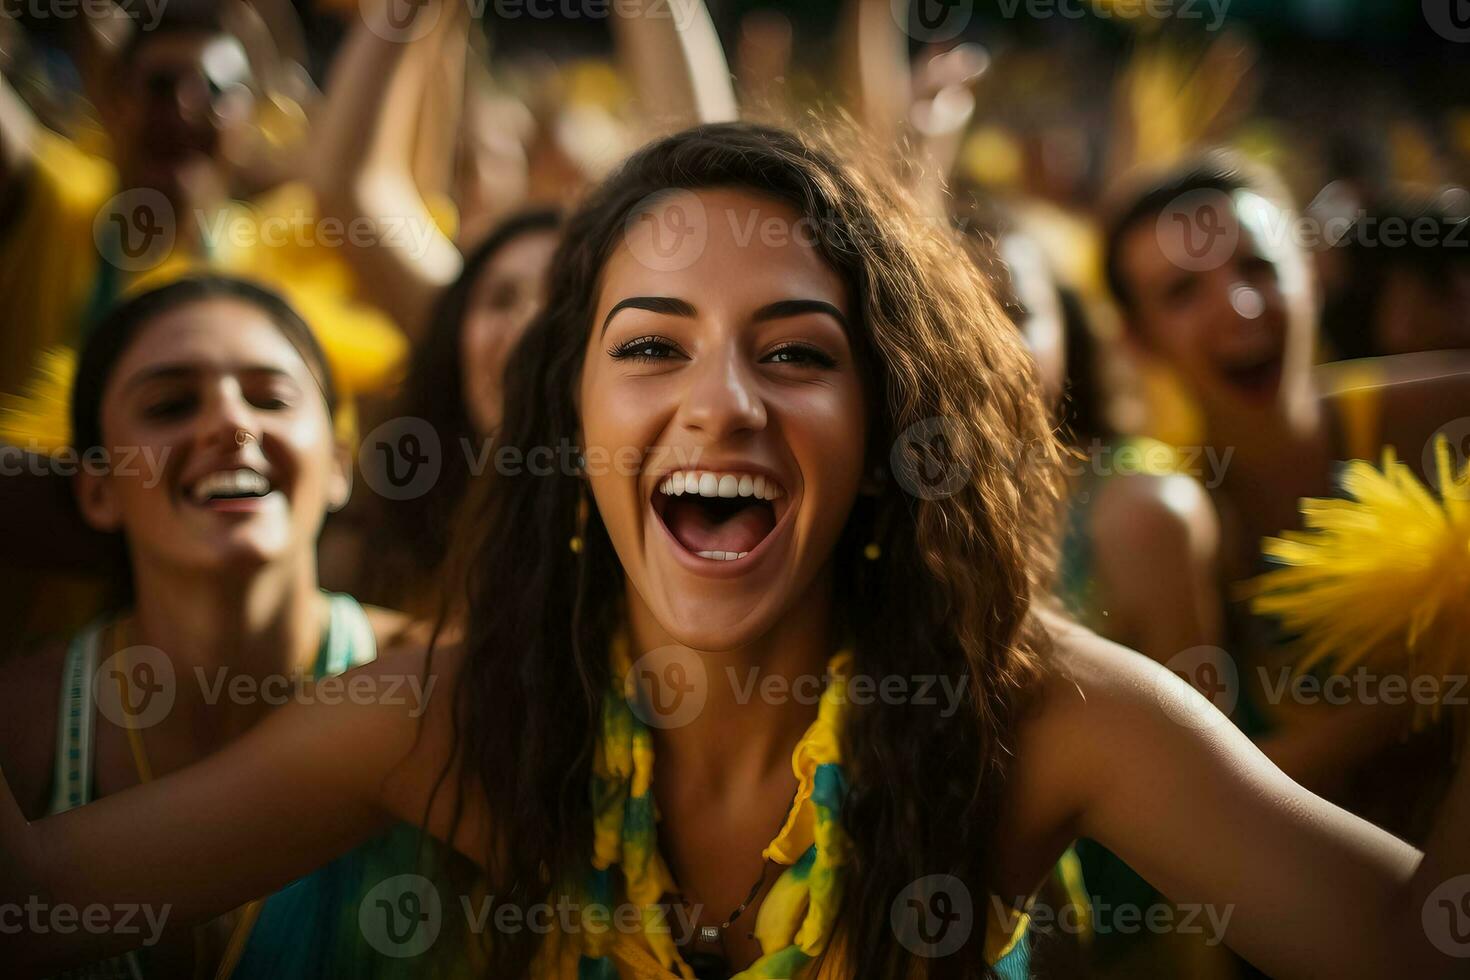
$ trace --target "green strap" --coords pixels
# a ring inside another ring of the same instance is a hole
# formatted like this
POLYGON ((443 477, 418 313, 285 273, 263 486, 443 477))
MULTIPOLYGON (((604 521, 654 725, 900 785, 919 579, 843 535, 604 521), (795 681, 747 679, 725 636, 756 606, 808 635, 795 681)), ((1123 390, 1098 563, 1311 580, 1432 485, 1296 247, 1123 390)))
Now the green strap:
POLYGON ((57 747, 54 760, 52 800, 48 811, 52 814, 64 812, 90 801, 92 792, 94 729, 94 698, 92 682, 98 666, 98 641, 105 622, 100 620, 90 624, 74 636, 68 646, 63 667, 58 718, 57 747))
POLYGON ((372 661, 376 658, 376 639, 365 611, 354 597, 340 593, 328 593, 328 623, 314 668, 313 679, 338 675, 350 669, 372 661))
MULTIPOLYGON (((100 636, 109 620, 103 619, 90 624, 74 636, 68 646, 63 667, 58 714, 58 730, 53 772, 53 793, 49 813, 57 814, 92 801, 93 787, 93 757, 95 709, 94 685, 98 665, 100 636)), ((328 592, 328 620, 314 666, 313 679, 339 674, 376 659, 376 640, 365 610, 351 595, 328 592)))

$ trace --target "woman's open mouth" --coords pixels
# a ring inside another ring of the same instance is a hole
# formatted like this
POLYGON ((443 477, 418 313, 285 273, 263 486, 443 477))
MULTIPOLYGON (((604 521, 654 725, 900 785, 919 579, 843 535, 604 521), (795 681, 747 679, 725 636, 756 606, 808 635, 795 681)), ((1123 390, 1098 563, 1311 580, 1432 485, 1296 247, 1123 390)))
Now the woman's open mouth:
POLYGON ((1274 395, 1280 383, 1282 372, 1282 354, 1278 351, 1272 351, 1256 357, 1240 360, 1221 368, 1224 378, 1234 389, 1250 398, 1259 399, 1274 395))
POLYGON ((248 466, 209 473, 185 490, 185 497, 192 505, 219 512, 250 512, 259 509, 263 501, 275 492, 273 484, 263 475, 248 466))
POLYGON ((677 470, 664 476, 656 486, 652 502, 653 510, 676 543, 693 556, 709 562, 737 562, 746 558, 771 536, 789 503, 785 490, 773 477, 748 472, 728 471, 677 470))

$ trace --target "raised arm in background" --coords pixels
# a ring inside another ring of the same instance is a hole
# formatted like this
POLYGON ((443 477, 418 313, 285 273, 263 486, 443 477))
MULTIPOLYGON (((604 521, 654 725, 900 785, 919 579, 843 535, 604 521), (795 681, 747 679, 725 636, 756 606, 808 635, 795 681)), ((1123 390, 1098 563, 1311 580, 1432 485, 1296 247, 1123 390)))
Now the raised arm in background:
MULTIPOLYGON (((39 124, 30 110, 1 73, 0 76, 0 205, 4 205, 19 191, 20 183, 33 158, 33 141, 35 129, 39 124)), ((0 225, 0 236, 6 230, 0 225)))
POLYGON ((422 338, 434 300, 459 274, 463 258, 453 242, 439 230, 415 180, 416 149, 426 88, 441 81, 432 61, 437 53, 463 44, 468 28, 467 5, 437 0, 410 6, 407 20, 395 19, 403 6, 398 0, 363 0, 358 22, 338 53, 327 83, 325 104, 315 127, 309 173, 322 213, 351 227, 374 229, 368 241, 351 235, 344 254, 355 269, 362 294, 392 316, 412 340, 422 338))
POLYGON ((838 70, 839 86, 845 104, 877 147, 893 147, 904 134, 910 105, 912 77, 908 48, 909 39, 895 18, 888 0, 849 0, 843 12, 839 30, 838 70))
POLYGON ((733 121, 738 113, 731 74, 715 27, 703 0, 638 0, 613 5, 617 15, 610 20, 620 65, 631 80, 638 110, 644 125, 643 138, 648 139, 702 123, 733 121))
POLYGON ((960 45, 939 55, 930 51, 916 71, 909 56, 910 37, 886 0, 849 0, 839 29, 838 82, 848 109, 860 123, 874 147, 889 148, 911 147, 895 163, 908 167, 920 182, 920 197, 931 213, 943 219, 949 215, 946 187, 977 104, 970 85, 986 67, 976 45, 960 45))
MULTIPOLYGON (((378 230, 370 244, 346 246, 365 296, 391 314, 411 338, 422 337, 435 297, 458 276, 463 256, 433 222, 423 194, 440 188, 436 174, 446 163, 460 104, 469 16, 467 5, 436 0, 412 8, 409 21, 389 19, 396 0, 363 0, 362 17, 338 56, 327 86, 326 103, 314 137, 312 179, 324 214, 378 230)), ((620 59, 629 74, 651 136, 699 123, 734 119, 736 113, 732 82, 718 38, 703 0, 646 0, 635 10, 618 4, 613 29, 620 59)))

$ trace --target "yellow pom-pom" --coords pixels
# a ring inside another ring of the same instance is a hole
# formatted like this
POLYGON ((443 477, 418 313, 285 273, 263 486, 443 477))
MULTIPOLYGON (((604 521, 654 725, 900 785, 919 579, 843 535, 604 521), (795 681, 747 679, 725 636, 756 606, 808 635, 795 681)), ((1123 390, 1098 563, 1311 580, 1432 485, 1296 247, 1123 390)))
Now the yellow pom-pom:
POLYGON ((0 441, 35 453, 54 454, 68 447, 71 441, 70 420, 70 396, 77 365, 77 354, 69 348, 57 347, 43 351, 37 359, 32 376, 22 393, 0 395, 0 441))
POLYGON ((1440 437, 1435 444, 1437 493, 1427 488, 1387 449, 1381 468, 1359 460, 1347 464, 1341 482, 1348 499, 1305 499, 1301 505, 1305 530, 1266 540, 1263 552, 1283 566, 1258 577, 1249 587, 1255 612, 1275 617, 1298 638, 1302 670, 1330 658, 1340 670, 1361 665, 1387 673, 1407 672, 1441 679, 1470 670, 1470 525, 1470 467, 1455 465, 1448 443, 1440 437))

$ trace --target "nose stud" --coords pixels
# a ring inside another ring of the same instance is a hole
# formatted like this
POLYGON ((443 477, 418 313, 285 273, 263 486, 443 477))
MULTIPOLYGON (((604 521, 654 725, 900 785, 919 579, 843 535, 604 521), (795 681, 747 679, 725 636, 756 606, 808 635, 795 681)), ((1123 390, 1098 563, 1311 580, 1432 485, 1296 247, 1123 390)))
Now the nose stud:
POLYGON ((249 443, 254 442, 256 438, 253 433, 243 429, 237 429, 235 433, 235 442, 238 447, 242 447, 249 443))

